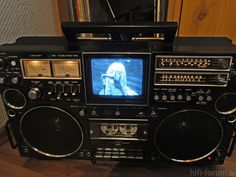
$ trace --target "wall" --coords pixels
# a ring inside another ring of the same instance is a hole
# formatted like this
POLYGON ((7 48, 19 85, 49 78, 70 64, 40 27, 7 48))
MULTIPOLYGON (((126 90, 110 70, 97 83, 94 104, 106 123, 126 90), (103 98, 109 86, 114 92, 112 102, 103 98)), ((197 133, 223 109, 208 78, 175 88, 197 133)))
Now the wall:
MULTIPOLYGON (((25 36, 52 36, 61 35, 60 22, 59 12, 58 11, 57 0, 0 0, 0 44, 7 43, 13 43, 18 37, 25 36)), ((3 125, 6 120, 6 114, 2 104, 2 100, 0 97, 0 129, 3 125)))
POLYGON ((235 31, 236 25, 236 13, 235 9, 236 5, 236 0, 224 0, 226 1, 220 0, 169 0, 168 21, 179 21, 179 26, 178 35, 181 36, 223 36, 228 37, 232 39, 235 44, 236 42, 236 35, 235 31))
POLYGON ((60 29, 58 29, 58 18, 56 13, 55 4, 56 0, 0 0, 0 44, 8 42, 13 43, 19 36, 43 36, 60 35, 60 29))

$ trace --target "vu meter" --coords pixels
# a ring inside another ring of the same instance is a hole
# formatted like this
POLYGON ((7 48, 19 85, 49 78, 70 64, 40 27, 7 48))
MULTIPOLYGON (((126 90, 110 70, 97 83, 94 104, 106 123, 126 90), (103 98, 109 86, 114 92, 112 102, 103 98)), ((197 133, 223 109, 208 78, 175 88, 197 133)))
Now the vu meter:
POLYGON ((51 77, 50 61, 34 60, 23 60, 24 73, 25 77, 30 77, 28 78, 37 77, 51 77))
POLYGON ((53 75, 56 78, 70 78, 81 79, 80 69, 80 65, 79 61, 69 60, 63 60, 59 61, 52 61, 53 75))

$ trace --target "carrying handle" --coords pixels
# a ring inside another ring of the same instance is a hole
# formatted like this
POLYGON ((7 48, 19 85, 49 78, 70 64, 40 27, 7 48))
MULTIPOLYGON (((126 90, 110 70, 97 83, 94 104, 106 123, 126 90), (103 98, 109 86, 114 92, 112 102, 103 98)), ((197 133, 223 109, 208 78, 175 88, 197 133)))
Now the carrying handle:
POLYGON ((10 129, 9 130, 12 120, 14 119, 9 119, 5 124, 5 128, 9 141, 12 148, 14 149, 18 147, 18 143, 14 143, 14 141, 13 141, 10 129))
MULTIPOLYGON (((99 23, 95 22, 63 22, 61 25, 63 31, 68 43, 71 44, 75 44, 78 40, 83 39, 83 40, 87 38, 79 38, 80 34, 84 33, 103 34, 108 34, 109 38, 105 37, 104 40, 109 40, 123 42, 131 41, 134 39, 140 38, 139 35, 142 34, 153 34, 153 36, 157 33, 165 34, 164 35, 163 41, 167 43, 173 43, 177 29, 177 23, 175 22, 145 22, 121 23, 115 22, 111 23, 103 22, 99 23)), ((153 41, 153 39, 160 40, 159 38, 151 37, 153 41)), ((90 36, 88 39, 92 39, 90 36)), ((93 39, 96 40, 96 38, 93 39)))

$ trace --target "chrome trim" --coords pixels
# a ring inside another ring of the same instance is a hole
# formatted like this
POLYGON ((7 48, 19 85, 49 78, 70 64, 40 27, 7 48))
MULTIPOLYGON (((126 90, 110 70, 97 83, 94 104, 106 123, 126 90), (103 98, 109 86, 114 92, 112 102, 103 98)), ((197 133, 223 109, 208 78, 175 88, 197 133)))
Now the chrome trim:
MULTIPOLYGON (((124 103, 125 104, 121 103, 116 103, 112 104, 108 103, 88 103, 86 99, 86 104, 90 106, 95 106, 93 105, 100 106, 105 106, 103 105, 110 106, 118 106, 122 107, 127 106, 146 106, 148 105, 144 103, 140 104, 136 103, 131 104, 130 102, 130 104, 124 103)), ((149 99, 149 98, 150 97, 146 98, 149 99)))
POLYGON ((110 37, 82 37, 78 36, 77 39, 78 40, 90 40, 95 41, 93 40, 98 41, 98 40, 101 41, 110 41, 113 39, 110 37))
POLYGON ((233 57, 231 56, 207 56, 201 55, 201 56, 196 55, 190 56, 192 55, 155 55, 155 70, 184 70, 189 71, 187 70, 197 71, 201 70, 208 71, 230 71, 232 65, 233 59, 233 57), (198 59, 205 58, 210 59, 215 58, 219 58, 219 59, 221 58, 228 59, 226 58, 230 59, 229 66, 229 68, 227 69, 212 69, 206 68, 208 69, 201 68, 197 69, 196 67, 196 69, 192 68, 188 69, 188 68, 159 68, 157 66, 157 57, 170 57, 170 59, 173 58, 193 58, 195 59, 200 58, 198 59))
POLYGON ((116 55, 117 54, 122 54, 127 55, 128 54, 130 55, 135 54, 133 55, 138 54, 147 55, 151 55, 151 53, 149 52, 82 52, 82 57, 83 55, 94 54, 112 54, 116 55))
POLYGON ((217 87, 226 87, 228 83, 229 79, 229 73, 222 73, 206 72, 180 72, 182 71, 178 72, 171 72, 157 71, 156 73, 155 71, 154 80, 154 86, 168 86, 172 85, 177 86, 200 86, 217 87), (167 83, 159 84, 161 83, 157 84, 156 82, 156 78, 158 73, 169 74, 191 74, 195 75, 199 74, 212 75, 219 75, 217 74, 225 75, 227 76, 226 83, 227 84, 221 85, 215 85, 217 84, 213 85, 207 84, 193 83, 188 84, 184 83, 185 84, 177 83, 167 83))
POLYGON ((9 107, 13 109, 20 110, 18 109, 23 109, 26 105, 27 104, 27 100, 25 96, 21 91, 17 89, 11 89, 13 88, 4 90, 3 95, 3 102, 9 107), (15 106, 9 103, 6 99, 5 95, 7 91, 15 91, 22 95, 24 99, 24 105, 19 107, 17 106, 15 106))
POLYGON ((215 104, 215 110, 219 113, 224 115, 228 115, 233 113, 236 112, 236 106, 235 104, 235 108, 229 111, 227 111, 223 112, 218 110, 216 104, 220 98, 221 97, 228 94, 233 95, 235 95, 236 97, 236 93, 230 92, 226 92, 228 93, 225 93, 221 95, 216 99, 215 104))
POLYGON ((13 111, 15 110, 8 110, 7 113, 9 117, 15 117, 17 113, 15 112, 13 111))
POLYGON ((216 117, 209 113, 205 111, 194 109, 188 109, 186 110, 177 111, 177 112, 171 114, 161 121, 159 125, 157 126, 154 136, 154 145, 156 149, 163 157, 167 159, 175 162, 188 163, 195 162, 203 159, 207 157, 213 153, 213 152, 217 150, 217 149, 220 145, 223 139, 223 137, 224 131, 222 126, 220 122, 216 117), (160 151, 158 147, 157 146, 157 142, 156 138, 157 132, 159 128, 162 124, 164 122, 172 116, 178 113, 182 112, 186 112, 188 111, 196 111, 205 113, 209 115, 217 121, 220 126, 221 130, 221 136, 219 142, 216 146, 215 148, 214 148, 209 152, 201 157, 196 158, 194 159, 184 160, 176 159, 169 157, 160 151))
MULTIPOLYGON (((84 78, 86 78, 85 69, 85 60, 84 55, 95 54, 112 54, 116 55, 116 54, 133 55, 138 54, 145 55, 149 55, 148 59, 149 61, 148 70, 146 74, 147 74, 147 87, 150 85, 150 72, 151 72, 149 68, 151 68, 151 53, 149 52, 82 52, 82 60, 84 64, 82 65, 83 67, 83 74, 84 78)), ((149 97, 146 98, 147 103, 141 104, 136 103, 134 104, 119 104, 121 103, 116 104, 100 103, 102 104, 94 103, 88 103, 87 95, 87 91, 86 86, 87 78, 84 82, 85 98, 85 103, 88 105, 103 105, 118 106, 116 105, 123 106, 146 106, 149 102, 149 97)), ((147 88, 147 96, 148 94, 149 96, 149 90, 151 90, 147 88)))
POLYGON ((105 121, 103 120, 108 121, 116 121, 117 124, 117 121, 133 121, 144 122, 148 122, 148 119, 118 119, 120 118, 115 119, 107 118, 109 119, 105 118, 88 118, 89 120, 94 121, 105 121))
POLYGON ((133 138, 124 138, 110 137, 98 137, 96 138, 92 137, 89 139, 94 140, 115 140, 130 141, 149 141, 147 139, 143 139, 133 138))
POLYGON ((32 149, 36 152, 42 155, 46 155, 44 156, 59 158, 66 157, 70 156, 74 154, 80 149, 82 145, 84 140, 84 136, 83 131, 78 121, 71 115, 65 111, 57 107, 51 106, 38 106, 33 108, 32 108, 25 112, 22 117, 20 121, 20 126, 19 124, 20 132, 20 133, 25 143, 32 149), (29 143, 26 139, 23 133, 22 128, 22 120, 23 120, 25 115, 29 113, 29 112, 39 108, 50 108, 58 110, 65 113, 66 114, 74 120, 78 126, 81 132, 81 136, 82 138, 80 144, 76 150, 70 153, 63 155, 58 155, 52 154, 45 152, 42 151, 36 148, 29 143))
POLYGON ((236 117, 234 116, 230 116, 228 119, 227 119, 229 123, 234 124, 236 121, 236 117), (233 120, 229 120, 230 117, 231 117, 235 118, 233 120))
POLYGON ((23 78, 26 79, 35 79, 40 80, 44 79, 61 80, 82 80, 82 74, 81 59, 79 58, 68 58, 68 60, 61 58, 63 59, 56 59, 58 58, 54 59, 40 58, 34 58, 30 59, 20 59, 20 65, 22 73, 23 78), (70 77, 72 78, 60 77, 54 77, 52 61, 68 61, 71 60, 75 60, 79 62, 78 65, 80 66, 78 66, 80 71, 79 72, 80 76, 78 78, 74 78, 70 77), (23 61, 27 61, 28 60, 32 61, 36 60, 49 61, 50 67, 51 77, 29 77, 25 76, 25 72, 23 64, 23 61))
POLYGON ((162 41, 166 39, 163 37, 132 37, 132 41, 144 41, 148 40, 149 42, 149 40, 154 41, 159 41, 157 40, 162 41))

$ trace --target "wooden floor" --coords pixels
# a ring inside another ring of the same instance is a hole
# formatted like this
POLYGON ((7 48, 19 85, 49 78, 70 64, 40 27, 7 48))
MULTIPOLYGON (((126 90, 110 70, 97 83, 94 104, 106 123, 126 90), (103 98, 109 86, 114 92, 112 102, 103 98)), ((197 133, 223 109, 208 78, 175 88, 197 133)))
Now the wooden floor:
POLYGON ((226 160, 224 165, 208 166, 201 167, 197 166, 175 165, 166 164, 148 165, 135 165, 119 164, 116 162, 99 162, 95 165, 91 165, 90 161, 72 160, 39 160, 31 158, 26 158, 20 157, 17 150, 11 149, 9 144, 5 142, 0 148, 0 177, 67 177, 190 177, 194 176, 201 177, 199 176, 224 177, 236 177, 236 152, 235 150, 233 156, 226 160))

